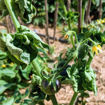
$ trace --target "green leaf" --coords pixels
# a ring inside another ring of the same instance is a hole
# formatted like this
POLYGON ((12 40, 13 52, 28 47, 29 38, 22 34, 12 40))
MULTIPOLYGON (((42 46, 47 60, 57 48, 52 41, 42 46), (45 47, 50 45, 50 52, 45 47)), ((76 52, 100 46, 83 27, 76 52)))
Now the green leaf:
POLYGON ((1 19, 8 14, 8 9, 7 11, 6 7, 4 3, 4 0, 0 0, 0 10, 2 14, 1 13, 0 19, 1 19))
POLYGON ((30 62, 30 54, 29 54, 25 52, 23 52, 20 57, 20 58, 25 64, 29 64, 30 62))
MULTIPOLYGON (((95 0, 95 2, 96 6, 99 6, 100 0, 95 0)), ((103 2, 104 4, 105 0, 102 0, 102 4, 103 2)))
POLYGON ((32 100, 30 99, 25 99, 24 102, 23 102, 19 105, 28 105, 32 104, 32 100))
MULTIPOLYGON (((10 8, 12 8, 12 12, 13 10, 16 14, 18 16, 26 23, 30 23, 35 15, 36 15, 36 9, 33 5, 31 0, 11 0, 11 4, 9 5, 13 6, 10 8)), ((2 14, 1 18, 7 15, 8 15, 8 11, 4 2, 4 0, 0 0, 0 10, 2 13, 2 14)))
POLYGON ((0 60, 2 60, 6 58, 7 57, 7 53, 6 52, 2 52, 0 49, 0 60))
POLYGON ((12 67, 5 68, 0 70, 0 78, 4 77, 15 78, 16 74, 15 67, 16 69, 16 65, 15 65, 12 67))
POLYGON ((29 65, 23 70, 21 69, 22 74, 25 79, 28 80, 29 80, 30 76, 29 78, 29 75, 31 72, 32 67, 33 66, 29 65))
POLYGON ((7 82, 3 80, 0 80, 0 86, 3 85, 7 84, 7 82))
POLYGON ((1 94, 7 89, 16 84, 14 83, 6 83, 5 81, 3 82, 2 80, 2 84, 0 86, 0 94, 1 94))
POLYGON ((4 5, 4 0, 0 0, 0 10, 2 10, 6 8, 5 3, 4 5))
POLYGON ((11 77, 9 78, 14 78, 16 74, 14 71, 10 70, 7 69, 9 68, 2 70, 0 72, 0 78, 2 78, 4 76, 11 77))
POLYGON ((8 100, 3 101, 2 105, 13 105, 15 100, 12 96, 11 98, 6 99, 8 100))
POLYGON ((32 19, 36 14, 36 9, 32 4, 32 0, 13 0, 14 4, 13 7, 15 8, 15 12, 19 15, 17 16, 20 16, 22 20, 26 23, 30 23, 32 20, 32 19))

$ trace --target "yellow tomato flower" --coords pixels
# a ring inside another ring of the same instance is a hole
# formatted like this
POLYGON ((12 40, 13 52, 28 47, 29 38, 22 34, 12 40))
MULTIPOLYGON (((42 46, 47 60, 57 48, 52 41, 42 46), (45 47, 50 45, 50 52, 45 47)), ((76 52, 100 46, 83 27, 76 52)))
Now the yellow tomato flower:
POLYGON ((97 47, 95 46, 92 47, 92 51, 94 54, 94 51, 97 55, 98 54, 97 47))
POLYGON ((99 45, 96 46, 100 49, 101 49, 103 48, 99 45))
POLYGON ((102 24, 105 23, 105 17, 104 19, 98 20, 97 21, 98 24, 102 24))
POLYGON ((101 24, 101 21, 99 20, 96 21, 98 22, 96 23, 101 24))
POLYGON ((10 64, 11 68, 14 64, 12 61, 10 64))
POLYGON ((65 35, 64 38, 67 39, 69 38, 68 35, 65 35))
POLYGON ((105 23, 105 21, 103 20, 101 20, 101 24, 105 23))
POLYGON ((99 52, 102 52, 102 47, 99 45, 97 45, 97 48, 99 52))
POLYGON ((6 68, 6 65, 4 64, 3 63, 2 68, 6 68))
POLYGON ((95 46, 92 47, 92 51, 94 54, 95 52, 97 56, 98 55, 98 51, 102 52, 102 47, 99 45, 95 46))

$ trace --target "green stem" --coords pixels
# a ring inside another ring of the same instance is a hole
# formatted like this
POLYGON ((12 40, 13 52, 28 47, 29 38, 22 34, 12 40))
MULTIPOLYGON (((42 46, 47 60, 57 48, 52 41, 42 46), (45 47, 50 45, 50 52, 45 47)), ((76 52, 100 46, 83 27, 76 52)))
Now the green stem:
POLYGON ((67 15, 67 10, 64 4, 63 7, 65 15, 67 15))
POLYGON ((82 26, 83 28, 84 20, 85 12, 85 8, 82 8, 82 26))
POLYGON ((84 42, 90 41, 95 45, 96 45, 96 41, 95 43, 92 39, 89 38, 80 43, 81 44, 86 43, 84 42))
POLYGON ((38 76, 42 77, 41 74, 41 70, 40 66, 38 62, 38 58, 36 58, 36 59, 32 61, 32 65, 35 71, 38 76))
POLYGON ((83 33, 83 28, 85 16, 85 10, 87 2, 88 1, 86 1, 82 8, 82 22, 81 26, 82 30, 81 30, 83 33))
POLYGON ((74 42, 73 35, 71 35, 71 40, 73 47, 74 49, 75 47, 75 43, 74 42))
POLYGON ((58 105, 58 103, 56 99, 55 95, 51 95, 53 96, 50 96, 51 100, 53 104, 54 105, 58 105))
POLYGON ((76 43, 78 43, 78 40, 76 32, 73 31, 73 35, 74 33, 76 43))
POLYGON ((78 93, 79 92, 75 92, 71 100, 69 105, 75 105, 76 99, 77 101, 78 93))
POLYGON ((85 8, 82 8, 82 21, 81 28, 81 32, 83 32, 83 28, 84 22, 85 10, 85 8))
POLYGON ((67 10, 63 0, 60 0, 61 5, 63 8, 65 16, 67 15, 67 10))
POLYGON ((71 19, 68 19, 68 27, 70 31, 71 29, 71 25, 70 22, 71 24, 71 19))
POLYGON ((74 43, 74 44, 78 43, 78 40, 76 32, 72 31, 68 31, 70 32, 71 35, 72 33, 71 38, 71 43, 73 41, 72 45, 74 43), (73 36, 75 37, 75 41, 74 42, 73 36))
POLYGON ((89 57, 89 59, 87 63, 88 66, 90 66, 93 59, 93 57, 89 57))
POLYGON ((73 56, 69 56, 71 57, 68 57, 68 59, 60 70, 56 73, 54 77, 56 78, 64 69, 67 65, 73 58, 73 56))
POLYGON ((13 21, 13 23, 17 31, 18 31, 18 29, 20 26, 20 24, 15 14, 11 4, 12 3, 11 0, 4 0, 6 6, 13 21))

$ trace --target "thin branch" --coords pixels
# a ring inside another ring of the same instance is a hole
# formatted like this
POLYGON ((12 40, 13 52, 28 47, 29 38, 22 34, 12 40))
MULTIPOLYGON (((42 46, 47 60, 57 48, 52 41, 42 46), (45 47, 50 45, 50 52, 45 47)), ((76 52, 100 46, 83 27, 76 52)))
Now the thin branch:
POLYGON ((88 3, 86 13, 86 18, 85 22, 88 23, 90 14, 91 2, 91 0, 88 0, 88 3))
POLYGON ((82 0, 78 0, 78 11, 79 15, 78 20, 78 32, 80 33, 81 32, 82 22, 82 0))
POLYGON ((99 18, 102 18, 102 0, 100 0, 99 9, 99 18))
POLYGON ((48 7, 47 0, 45 0, 45 10, 46 16, 45 14, 46 22, 45 28, 46 32, 46 40, 49 45, 49 38, 48 27, 48 23, 49 25, 48 20, 48 7))
POLYGON ((71 6, 71 0, 67 0, 67 8, 68 12, 71 6))
POLYGON ((57 24, 58 14, 59 3, 57 2, 56 1, 56 6, 54 19, 54 30, 53 39, 54 37, 53 43, 55 40, 56 28, 57 24))

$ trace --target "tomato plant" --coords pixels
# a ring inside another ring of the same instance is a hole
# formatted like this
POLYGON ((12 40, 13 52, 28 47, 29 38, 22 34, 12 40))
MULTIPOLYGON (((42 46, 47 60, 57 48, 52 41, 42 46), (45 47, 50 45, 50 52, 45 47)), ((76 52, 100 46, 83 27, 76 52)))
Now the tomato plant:
POLYGON ((58 105, 55 95, 60 89, 62 84, 68 84, 72 85, 74 92, 74 94, 70 102, 70 105, 74 104, 79 93, 81 97, 82 96, 85 96, 87 91, 91 91, 97 94, 96 79, 95 71, 91 68, 91 63, 95 55, 99 53, 102 49, 101 47, 105 42, 105 35, 102 28, 105 21, 103 20, 99 20, 96 22, 91 23, 90 25, 86 25, 83 29, 81 33, 78 34, 76 31, 72 30, 69 22, 73 19, 70 17, 74 14, 70 11, 67 12, 65 6, 63 6, 65 13, 66 20, 68 24, 68 28, 65 32, 64 30, 65 37, 72 46, 68 48, 65 54, 61 53, 59 57, 58 56, 58 61, 54 68, 49 68, 48 65, 47 58, 44 56, 48 56, 46 52, 50 50, 50 46, 49 46, 41 40, 41 39, 35 32, 31 31, 28 27, 24 26, 19 23, 18 18, 19 16, 24 22, 28 23, 31 22, 36 10, 32 3, 32 0, 1 0, 0 3, 0 10, 2 10, 2 16, 6 16, 8 14, 10 15, 13 21, 13 23, 16 29, 16 33, 12 33, 0 32, 0 104, 5 105, 12 105, 18 103, 21 105, 28 105, 37 104, 44 105, 44 100, 52 100, 53 105, 58 105), (23 88, 25 91, 23 94, 21 91, 23 88), (73 64, 71 66, 70 64, 73 60, 73 64))

